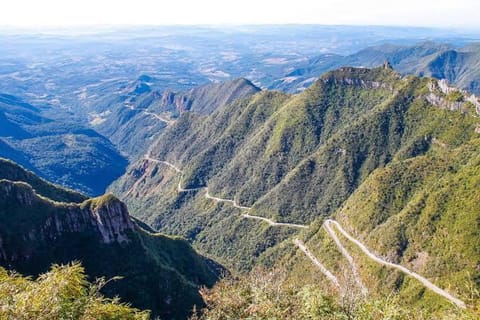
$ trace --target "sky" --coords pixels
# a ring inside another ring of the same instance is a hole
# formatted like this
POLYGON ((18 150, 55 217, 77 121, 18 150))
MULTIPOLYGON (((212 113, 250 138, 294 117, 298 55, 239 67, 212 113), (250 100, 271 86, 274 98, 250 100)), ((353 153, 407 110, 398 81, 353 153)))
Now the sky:
POLYGON ((300 24, 384 25, 446 27, 480 29, 480 0, 317 0, 173 0, 169 1, 161 0, 3 0, 0 6, 0 25, 18 27, 108 25, 151 25, 204 24, 300 24))

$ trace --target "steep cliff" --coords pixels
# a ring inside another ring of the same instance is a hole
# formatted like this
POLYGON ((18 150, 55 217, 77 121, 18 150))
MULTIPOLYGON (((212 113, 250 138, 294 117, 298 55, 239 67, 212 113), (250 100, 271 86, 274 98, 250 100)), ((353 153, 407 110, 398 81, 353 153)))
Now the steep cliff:
MULTIPOLYGON (((126 206, 111 194, 77 203, 57 202, 40 195, 26 182, 2 179, 0 183, 0 265, 30 275, 37 275, 48 270, 51 264, 81 261, 91 279, 102 276, 109 278, 120 275, 124 279, 108 284, 103 291, 110 296, 119 295, 124 301, 132 303, 135 307, 152 310, 154 316, 159 316, 163 319, 185 319, 195 304, 199 306, 203 303, 197 289, 202 285, 211 286, 217 279, 217 265, 196 253, 185 240, 152 233, 130 217, 126 206)), ((16 176, 26 175, 20 173, 16 176)))

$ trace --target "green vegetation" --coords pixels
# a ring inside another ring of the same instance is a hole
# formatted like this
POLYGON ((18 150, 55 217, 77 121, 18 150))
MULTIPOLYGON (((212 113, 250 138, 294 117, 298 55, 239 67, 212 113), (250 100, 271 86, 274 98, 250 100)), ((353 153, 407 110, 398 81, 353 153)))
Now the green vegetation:
POLYGON ((205 319, 212 320, 235 319, 262 319, 279 320, 283 319, 336 320, 382 320, 389 319, 402 320, 453 319, 470 320, 477 319, 479 315, 478 311, 449 310, 438 313, 415 307, 405 304, 401 297, 395 294, 391 294, 381 298, 373 296, 366 298, 357 293, 347 292, 340 296, 334 293, 322 290, 316 284, 300 284, 288 276, 289 272, 281 268, 269 269, 255 268, 249 275, 225 277, 211 289, 203 288, 201 292, 207 306, 190 319, 193 320, 205 319))
POLYGON ((82 125, 68 113, 59 108, 54 114, 45 115, 46 110, 32 106, 18 98, 0 93, 0 157, 8 158, 20 164, 47 179, 61 185, 78 190, 90 195, 98 195, 103 193, 108 185, 122 174, 127 164, 126 160, 107 139, 96 132, 82 125))
POLYGON ((240 99, 252 96, 260 90, 248 80, 241 78, 220 83, 212 83, 181 92, 149 90, 137 92, 136 88, 147 86, 140 78, 133 89, 125 95, 120 97, 115 96, 108 101, 103 101, 104 105, 108 106, 109 114, 105 117, 106 121, 94 126, 97 130, 109 138, 120 150, 134 159, 144 155, 152 139, 156 137, 166 129, 167 123, 156 118, 152 114, 158 115, 165 119, 170 119, 174 120, 186 112, 193 112, 197 114, 209 114, 240 99))
POLYGON ((203 288, 201 292, 207 306, 202 312, 200 317, 196 317, 192 319, 209 319, 213 320, 228 319, 340 319, 344 314, 341 307, 337 305, 333 298, 324 295, 314 285, 299 287, 289 280, 285 271, 280 269, 268 270, 257 268, 246 276, 224 278, 212 289, 203 288))
MULTIPOLYGON (((182 175, 162 164, 143 160, 131 166, 124 177, 113 185, 111 190, 123 198, 137 215, 159 230, 188 238, 196 248, 237 271, 248 271, 259 264, 274 266, 279 262, 291 267, 290 277, 305 277, 304 271, 317 272, 292 244, 292 235, 303 237, 315 254, 333 270, 340 271, 345 264, 332 241, 325 238, 322 222, 325 217, 336 216, 354 234, 358 234, 373 251, 409 267, 465 300, 469 299, 471 289, 480 289, 478 262, 480 258, 478 224, 478 152, 477 119, 469 113, 444 109, 430 104, 426 99, 432 79, 413 77, 402 78, 392 70, 383 68, 367 69, 344 68, 327 74, 300 95, 291 96, 276 92, 262 92, 217 111, 210 116, 184 115, 164 133, 152 149, 152 156, 175 164, 183 170, 182 175), (262 222, 241 218, 241 211, 226 203, 216 203, 204 197, 205 190, 183 193, 177 191, 178 181, 184 187, 208 186, 210 194, 237 201, 241 205, 252 206, 251 214, 268 217, 276 221, 310 224, 309 231, 299 235, 297 230, 269 226, 262 222)), ((372 290, 380 292, 379 301, 398 290, 399 300, 433 312, 448 309, 443 300, 402 274, 374 265, 352 247, 355 258, 362 262, 361 275, 372 275, 372 290)), ((478 298, 472 298, 469 305, 475 305, 478 298)))
POLYGON ((220 110, 208 117, 189 115, 182 116, 174 127, 164 133, 152 150, 154 157, 175 163, 185 171, 181 177, 164 165, 141 161, 110 189, 119 196, 129 194, 124 198, 138 216, 160 230, 173 234, 180 234, 195 241, 201 250, 240 269, 248 269, 262 252, 292 234, 292 230, 280 230, 239 218, 239 211, 227 205, 217 205, 203 198, 202 191, 195 194, 178 194, 175 189, 180 178, 183 187, 199 187, 207 184, 212 194, 226 198, 235 199, 242 205, 253 205, 253 213, 282 221, 308 223, 318 216, 332 213, 373 169, 390 161, 394 152, 400 147, 404 110, 411 105, 410 96, 418 85, 418 81, 405 82, 393 71, 380 68, 373 70, 345 68, 328 74, 299 96, 291 96, 276 92, 263 92, 220 110), (130 192, 138 178, 134 193, 130 192), (152 192, 161 188, 164 192, 152 192))
MULTIPOLYGON (((393 164, 383 169, 378 169, 350 198, 341 209, 338 218, 355 228, 356 232, 362 234, 368 245, 381 255, 411 267, 427 277, 434 278, 439 285, 450 288, 460 296, 468 297, 472 286, 478 289, 479 285, 477 267, 479 251, 475 240, 478 236, 478 195, 477 188, 480 182, 478 178, 480 160, 478 156, 479 146, 477 139, 468 144, 452 150, 433 151, 425 156, 393 164)), ((396 288, 408 291, 411 284, 405 283, 396 288)))
POLYGON ((129 320, 146 320, 150 318, 148 311, 141 311, 119 302, 117 298, 111 299, 105 298, 99 291, 110 282, 100 278, 94 283, 89 283, 83 267, 77 263, 62 266, 53 265, 49 271, 41 275, 35 280, 0 268, 0 319, 9 319, 25 320, 34 319, 42 320, 59 319, 84 320, 112 320, 116 319, 129 320))
POLYGON ((458 91, 453 91, 449 93, 446 98, 447 98, 448 101, 453 102, 463 102, 464 100, 464 95, 462 92, 458 91))
POLYGON ((0 179, 15 181, 22 181, 27 183, 33 187, 38 194, 53 200, 61 202, 82 202, 87 199, 87 197, 77 192, 56 186, 40 178, 33 173, 23 168, 12 161, 6 159, 0 158, 0 179))
MULTIPOLYGON (((27 275, 36 276, 47 271, 51 264, 67 264, 73 261, 80 261, 85 268, 88 279, 122 277, 122 281, 115 281, 101 289, 107 297, 119 296, 123 302, 131 303, 136 308, 152 310, 152 316, 159 316, 163 319, 185 319, 190 313, 194 305, 201 307, 203 302, 198 290, 200 286, 211 286, 216 282, 218 273, 223 269, 211 260, 197 254, 184 239, 152 233, 150 229, 144 229, 142 224, 130 219, 126 206, 111 194, 77 203, 56 202, 44 196, 38 195, 28 183, 21 181, 13 181, 2 179, 0 183, 0 265, 27 275)), ((70 192, 51 185, 10 162, 0 162, 0 172, 10 172, 10 177, 25 178, 40 185, 43 194, 70 196, 70 192)))
POLYGON ((92 131, 85 134, 79 133, 61 133, 54 135, 44 135, 19 141, 12 141, 11 145, 18 150, 24 150, 29 160, 26 165, 31 164, 33 170, 47 179, 54 182, 80 191, 92 196, 103 194, 109 184, 123 174, 128 162, 107 139, 92 131))

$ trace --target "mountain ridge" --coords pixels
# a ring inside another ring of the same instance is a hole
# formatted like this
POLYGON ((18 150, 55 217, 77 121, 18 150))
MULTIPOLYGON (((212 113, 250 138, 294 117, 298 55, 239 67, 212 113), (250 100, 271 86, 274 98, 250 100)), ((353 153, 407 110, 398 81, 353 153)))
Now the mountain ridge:
POLYGON ((372 68, 380 64, 384 61, 389 61, 395 69, 403 75, 412 75, 433 77, 440 80, 445 79, 452 85, 475 94, 480 94, 478 83, 480 78, 477 71, 480 51, 478 44, 468 45, 459 48, 449 44, 427 41, 411 45, 399 45, 386 43, 381 45, 368 47, 348 56, 326 54, 313 58, 284 76, 271 83, 268 87, 272 89, 278 89, 295 93, 304 90, 317 79, 319 74, 345 66, 351 66, 372 68))
POLYGON ((176 121, 177 117, 187 112, 207 115, 220 108, 235 101, 256 94, 260 89, 248 80, 240 78, 220 83, 212 83, 193 88, 189 90, 176 92, 169 90, 160 91, 156 90, 150 90, 138 93, 132 92, 114 97, 112 101, 103 102, 106 106, 101 109, 105 115, 99 123, 92 127, 111 139, 121 150, 132 158, 137 159, 148 147, 159 134, 176 121))
MULTIPOLYGON (((380 170, 422 159, 434 162, 432 156, 441 150, 476 144, 478 123, 475 105, 469 101, 468 92, 448 87, 434 79, 411 76, 404 77, 384 66, 372 69, 346 67, 325 74, 308 89, 297 95, 264 91, 207 116, 185 115, 166 131, 151 149, 150 158, 159 159, 158 163, 143 159, 131 165, 124 177, 112 185, 111 190, 122 198, 152 226, 166 232, 185 235, 199 250, 206 252, 236 270, 248 270, 258 264, 272 265, 279 260, 293 268, 293 275, 302 268, 310 268, 311 261, 298 259, 291 240, 294 235, 304 240, 317 259, 332 259, 325 267, 338 270, 345 256, 332 250, 317 249, 326 241, 322 226, 324 220, 332 215, 349 228, 355 229, 355 212, 347 222, 338 213, 380 170), (267 221, 277 221, 296 224, 310 224, 308 230, 284 228, 267 221), (179 175, 161 162, 168 162, 181 168, 183 174, 179 175), (260 218, 249 220, 241 210, 248 207, 248 216, 260 218), (205 197, 200 189, 207 186, 210 196, 205 197), (130 189, 135 182, 135 192, 124 193, 130 189)), ((353 258, 361 261, 358 273, 363 278, 368 271, 365 266, 372 266, 370 272, 386 283, 384 289, 368 288, 383 293, 398 288, 401 296, 413 290, 420 298, 416 305, 426 304, 430 309, 443 308, 447 302, 429 293, 421 293, 423 289, 397 271, 386 278, 383 267, 374 264, 349 245, 353 258)), ((466 296, 462 283, 472 281, 465 272, 451 273, 433 264, 443 288, 453 278, 460 297, 466 296)), ((377 241, 391 244, 390 250, 411 244, 402 242, 401 228, 377 234, 377 241)), ((424 241, 432 244, 440 262, 448 252, 432 240, 436 235, 434 231, 424 241)), ((399 255, 398 260, 420 274, 432 275, 409 264, 399 255)), ((471 274, 475 273, 472 259, 462 259, 471 274)), ((471 244, 464 242, 457 247, 471 253, 471 244)), ((369 203, 373 194, 356 201, 369 203)), ((365 241, 375 252, 379 249, 371 241, 365 241)), ((460 160, 454 157, 447 161, 457 166, 460 160)), ((412 184, 412 190, 420 190, 421 185, 412 184)), ((373 226, 381 222, 366 219, 373 226)), ((453 242, 455 238, 447 236, 445 241, 453 242)), ((468 237, 477 237, 469 232, 468 237)), ((415 233, 411 238, 418 240, 415 233)))

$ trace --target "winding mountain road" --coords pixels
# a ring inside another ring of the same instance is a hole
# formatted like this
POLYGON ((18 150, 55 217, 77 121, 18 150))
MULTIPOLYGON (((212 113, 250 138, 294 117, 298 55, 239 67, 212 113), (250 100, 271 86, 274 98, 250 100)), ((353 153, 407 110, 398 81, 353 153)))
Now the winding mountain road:
MULTIPOLYGON (((373 253, 363 244, 345 231, 341 225, 336 221, 331 219, 324 220, 323 226, 327 233, 332 239, 342 254, 348 262, 350 266, 356 282, 364 295, 368 294, 368 290, 362 281, 353 258, 337 236, 335 228, 346 238, 353 243, 365 254, 372 260, 382 265, 396 269, 420 281, 425 287, 442 296, 460 308, 466 309, 466 304, 446 291, 440 288, 422 276, 412 271, 401 265, 389 262, 379 257, 373 253)), ((342 289, 338 280, 309 250, 305 244, 298 239, 294 239, 294 243, 318 268, 333 284, 338 290, 342 289)), ((225 199, 213 196, 209 194, 208 187, 202 187, 186 189, 182 188, 180 182, 177 187, 178 192, 188 192, 206 189, 205 197, 214 201, 230 203, 234 207, 247 212, 252 207, 240 206, 235 200, 225 199)), ((244 213, 240 216, 244 218, 257 220, 265 222, 271 226, 286 227, 305 229, 309 227, 308 225, 276 222, 267 218, 244 213)), ((184 173, 181 169, 174 165, 168 162, 152 158, 150 154, 146 154, 145 159, 152 162, 164 164, 175 170, 178 173, 184 173)))
POLYGON ((142 112, 146 115, 148 115, 154 117, 159 120, 166 123, 167 125, 171 125, 175 123, 175 121, 164 118, 154 113, 149 112, 147 111, 142 112))
POLYGON ((207 189, 206 187, 202 187, 192 188, 185 189, 181 187, 181 182, 179 182, 177 186, 177 191, 180 193, 188 192, 192 192, 200 190, 207 189))
POLYGON ((305 253, 307 256, 318 268, 332 283, 333 285, 341 291, 342 289, 338 280, 316 257, 312 254, 303 242, 298 239, 294 239, 294 244, 299 247, 301 251, 305 253))
MULTIPOLYGON (((175 121, 173 120, 168 119, 151 112, 147 111, 143 111, 143 114, 154 117, 159 120, 167 124, 167 125, 171 125, 175 123, 175 121)), ((143 108, 135 108, 131 103, 127 103, 123 106, 133 111, 136 110, 146 110, 143 108)))
POLYGON ((412 271, 401 265, 392 263, 384 260, 373 253, 364 245, 359 241, 346 232, 340 224, 334 220, 328 219, 323 223, 331 229, 331 225, 335 226, 336 229, 344 236, 353 243, 364 253, 372 260, 378 263, 401 271, 420 281, 423 285, 439 295, 440 295, 447 299, 459 307, 465 309, 466 305, 463 301, 453 296, 444 290, 435 285, 428 280, 422 276, 412 271))
MULTIPOLYGON (((230 203, 232 206, 241 210, 250 210, 251 207, 242 206, 238 204, 235 200, 226 199, 213 196, 209 194, 208 187, 186 188, 188 189, 182 187, 180 181, 177 186, 177 192, 192 192, 202 190, 206 190, 205 197, 216 202, 223 202, 230 203)), ((270 219, 263 217, 247 214, 242 214, 243 218, 259 220, 264 221, 271 226, 276 226, 296 228, 308 228, 308 226, 304 225, 288 223, 276 222, 270 219)), ((179 168, 173 164, 167 161, 160 160, 153 158, 148 153, 143 157, 149 161, 166 165, 173 169, 178 173, 183 173, 183 171, 179 168)))
POLYGON ((242 206, 238 204, 237 204, 235 200, 225 199, 213 196, 209 194, 208 187, 205 196, 207 198, 213 200, 217 202, 225 202, 229 203, 234 207, 243 210, 249 210, 252 208, 250 207, 242 206))
POLYGON ((145 154, 144 158, 147 160, 152 162, 164 164, 170 167, 176 171, 178 173, 183 173, 183 171, 174 165, 168 162, 169 161, 164 161, 152 158, 149 154, 145 154))
POLYGON ((330 221, 326 220, 323 225, 323 226, 327 233, 331 237, 342 254, 348 262, 352 271, 355 281, 357 285, 361 290, 362 293, 365 297, 368 293, 368 290, 363 283, 359 274, 355 263, 352 257, 343 245, 333 229, 332 229, 330 225, 330 221))
POLYGON ((281 226, 287 227, 303 229, 306 229, 310 226, 305 225, 288 223, 274 222, 273 220, 263 217, 251 215, 245 213, 241 215, 245 218, 254 219, 264 221, 270 225, 272 226, 276 226, 283 227, 281 226))

